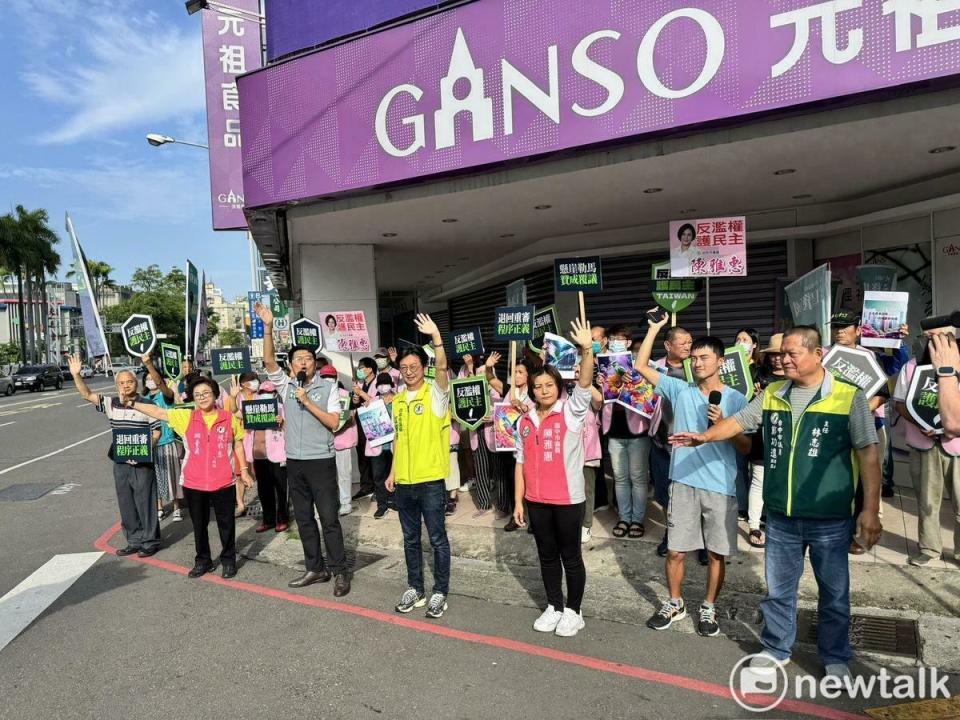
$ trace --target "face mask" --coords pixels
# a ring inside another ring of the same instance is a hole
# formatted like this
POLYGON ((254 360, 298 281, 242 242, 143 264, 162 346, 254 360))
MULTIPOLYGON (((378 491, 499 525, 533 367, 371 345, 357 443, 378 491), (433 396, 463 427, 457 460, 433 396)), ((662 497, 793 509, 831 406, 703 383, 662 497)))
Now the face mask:
POLYGON ((150 377, 146 381, 146 388, 150 391, 156 390, 158 386, 157 385, 150 377))
POLYGON ((745 352, 748 356, 752 354, 754 347, 753 343, 749 342, 742 342, 738 344, 745 352))
POLYGON ((383 395, 387 394, 392 392, 393 390, 392 386, 388 385, 378 385, 377 390, 378 394, 383 395))
POLYGON ((365 380, 366 374, 364 368, 358 367, 356 370, 356 378, 360 381, 365 380))
POLYGON ((376 358, 376 364, 378 369, 382 370, 386 368, 388 364, 388 360, 385 358, 376 358))
POLYGON ((625 352, 628 348, 627 341, 621 340, 611 340, 609 343, 609 347, 612 352, 616 353, 625 352))
POLYGON ((260 380, 254 380, 246 383, 244 385, 245 388, 254 393, 258 391, 260 387, 260 380))
POLYGON ((602 351, 602 346, 600 341, 593 341, 592 344, 592 350, 594 354, 598 354, 602 351))

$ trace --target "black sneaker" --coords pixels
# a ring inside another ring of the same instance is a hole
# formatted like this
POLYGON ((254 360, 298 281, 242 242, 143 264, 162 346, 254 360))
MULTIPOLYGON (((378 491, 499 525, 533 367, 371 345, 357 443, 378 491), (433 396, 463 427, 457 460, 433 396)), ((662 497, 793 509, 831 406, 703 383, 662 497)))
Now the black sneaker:
POLYGON ((889 498, 894 496, 895 492, 893 486, 883 485, 881 492, 882 497, 889 498))
POLYGON ((451 516, 455 514, 457 509, 457 500, 447 500, 445 508, 445 516, 451 516))
POLYGON ((701 566, 707 566, 709 563, 709 552, 705 549, 699 549, 697 557, 698 557, 698 561, 701 566))
POLYGON ((719 634, 719 626, 717 621, 715 608, 702 604, 699 609, 699 619, 697 627, 697 631, 699 635, 707 637, 711 636, 715 636, 719 634))
POLYGON ((424 606, 427 602, 424 594, 413 588, 408 588, 403 595, 400 601, 395 607, 396 612, 407 614, 415 608, 424 606))
POLYGON ((384 508, 377 509, 373 515, 374 519, 381 519, 387 514, 388 510, 385 506, 384 508))
POLYGON ((504 531, 508 532, 512 532, 517 530, 520 526, 518 525, 513 517, 511 517, 508 523, 503 527, 504 531))
POLYGON ((656 549, 657 555, 661 557, 666 557, 668 553, 668 537, 666 533, 665 533, 662 540, 658 545, 656 549))
POLYGON ((351 497, 351 501, 355 501, 366 498, 371 497, 375 494, 371 491, 364 490, 360 490, 351 497))
POLYGON ((445 595, 440 593, 433 593, 430 598, 428 606, 426 611, 425 616, 432 619, 440 618, 448 607, 445 595))
POLYGON ((681 599, 680 606, 676 605, 670 600, 664 601, 657 613, 650 618, 647 623, 648 627, 655 630, 666 630, 676 621, 683 620, 686 616, 685 605, 681 599))

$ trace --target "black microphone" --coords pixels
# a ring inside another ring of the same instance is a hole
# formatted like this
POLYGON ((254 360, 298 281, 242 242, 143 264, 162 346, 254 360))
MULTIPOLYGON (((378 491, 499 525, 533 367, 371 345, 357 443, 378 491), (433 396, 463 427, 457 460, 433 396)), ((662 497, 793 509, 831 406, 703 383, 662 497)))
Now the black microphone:
MULTIPOLYGON (((307 373, 303 370, 298 372, 296 377, 300 387, 305 387, 307 383, 307 373)), ((302 401, 298 400, 298 402, 302 407, 302 401)))
MULTIPOLYGON (((719 407, 721 403, 722 399, 722 392, 714 390, 710 392, 708 399, 709 405, 719 407)), ((708 426, 712 426, 714 421, 708 419, 708 426)))
POLYGON ((949 315, 934 316, 925 318, 919 323, 922 330, 929 330, 944 327, 960 327, 960 309, 949 315))

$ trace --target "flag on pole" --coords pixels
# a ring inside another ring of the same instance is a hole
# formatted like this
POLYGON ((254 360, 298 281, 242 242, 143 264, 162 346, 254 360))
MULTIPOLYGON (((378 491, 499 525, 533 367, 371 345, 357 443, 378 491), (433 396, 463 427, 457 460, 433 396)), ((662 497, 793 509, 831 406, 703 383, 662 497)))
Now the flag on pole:
POLYGON ((103 356, 108 356, 107 345, 92 285, 90 281, 86 258, 81 247, 70 216, 66 212, 66 229, 71 238, 74 258, 72 267, 80 305, 88 358, 103 356))
POLYGON ((199 288, 198 309, 195 337, 194 357, 199 359, 206 348, 208 337, 208 311, 205 290, 205 270, 201 277, 201 282, 199 288))
POLYGON ((186 265, 185 318, 184 355, 195 360, 195 335, 199 314, 199 299, 200 295, 199 276, 196 266, 188 259, 186 265))

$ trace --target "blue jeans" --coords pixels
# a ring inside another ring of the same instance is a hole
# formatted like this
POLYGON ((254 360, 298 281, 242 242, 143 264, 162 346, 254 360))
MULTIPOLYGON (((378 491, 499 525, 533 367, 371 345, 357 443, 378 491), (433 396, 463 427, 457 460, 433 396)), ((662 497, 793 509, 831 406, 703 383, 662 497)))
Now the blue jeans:
POLYGON ((424 593, 423 562, 421 539, 421 518, 427 530, 430 543, 434 553, 434 593, 448 594, 451 559, 451 551, 445 527, 445 510, 447 495, 443 479, 435 481, 413 484, 396 484, 395 489, 395 501, 403 534, 404 548, 409 586, 424 593))
POLYGON ((650 470, 649 460, 651 443, 649 435, 629 438, 609 438, 608 447, 613 473, 620 520, 630 523, 642 523, 645 518, 650 470))
POLYGON ((666 512, 669 502, 669 488, 671 480, 669 476, 671 456, 669 451, 653 443, 651 443, 650 466, 654 484, 655 499, 666 512))
POLYGON ((747 456, 737 453, 736 457, 737 463, 737 473, 735 486, 738 509, 738 514, 743 517, 747 517, 748 513, 748 506, 749 490, 751 482, 751 475, 750 464, 747 456))
POLYGON ((818 585, 818 655, 823 664, 846 663, 852 655, 849 639, 850 615, 848 549, 855 530, 855 519, 817 520, 788 517, 768 511, 766 529, 765 572, 768 592, 761 604, 764 622, 761 638, 762 646, 778 660, 789 659, 796 636, 798 585, 803 572, 805 551, 809 548, 810 560, 818 585))

